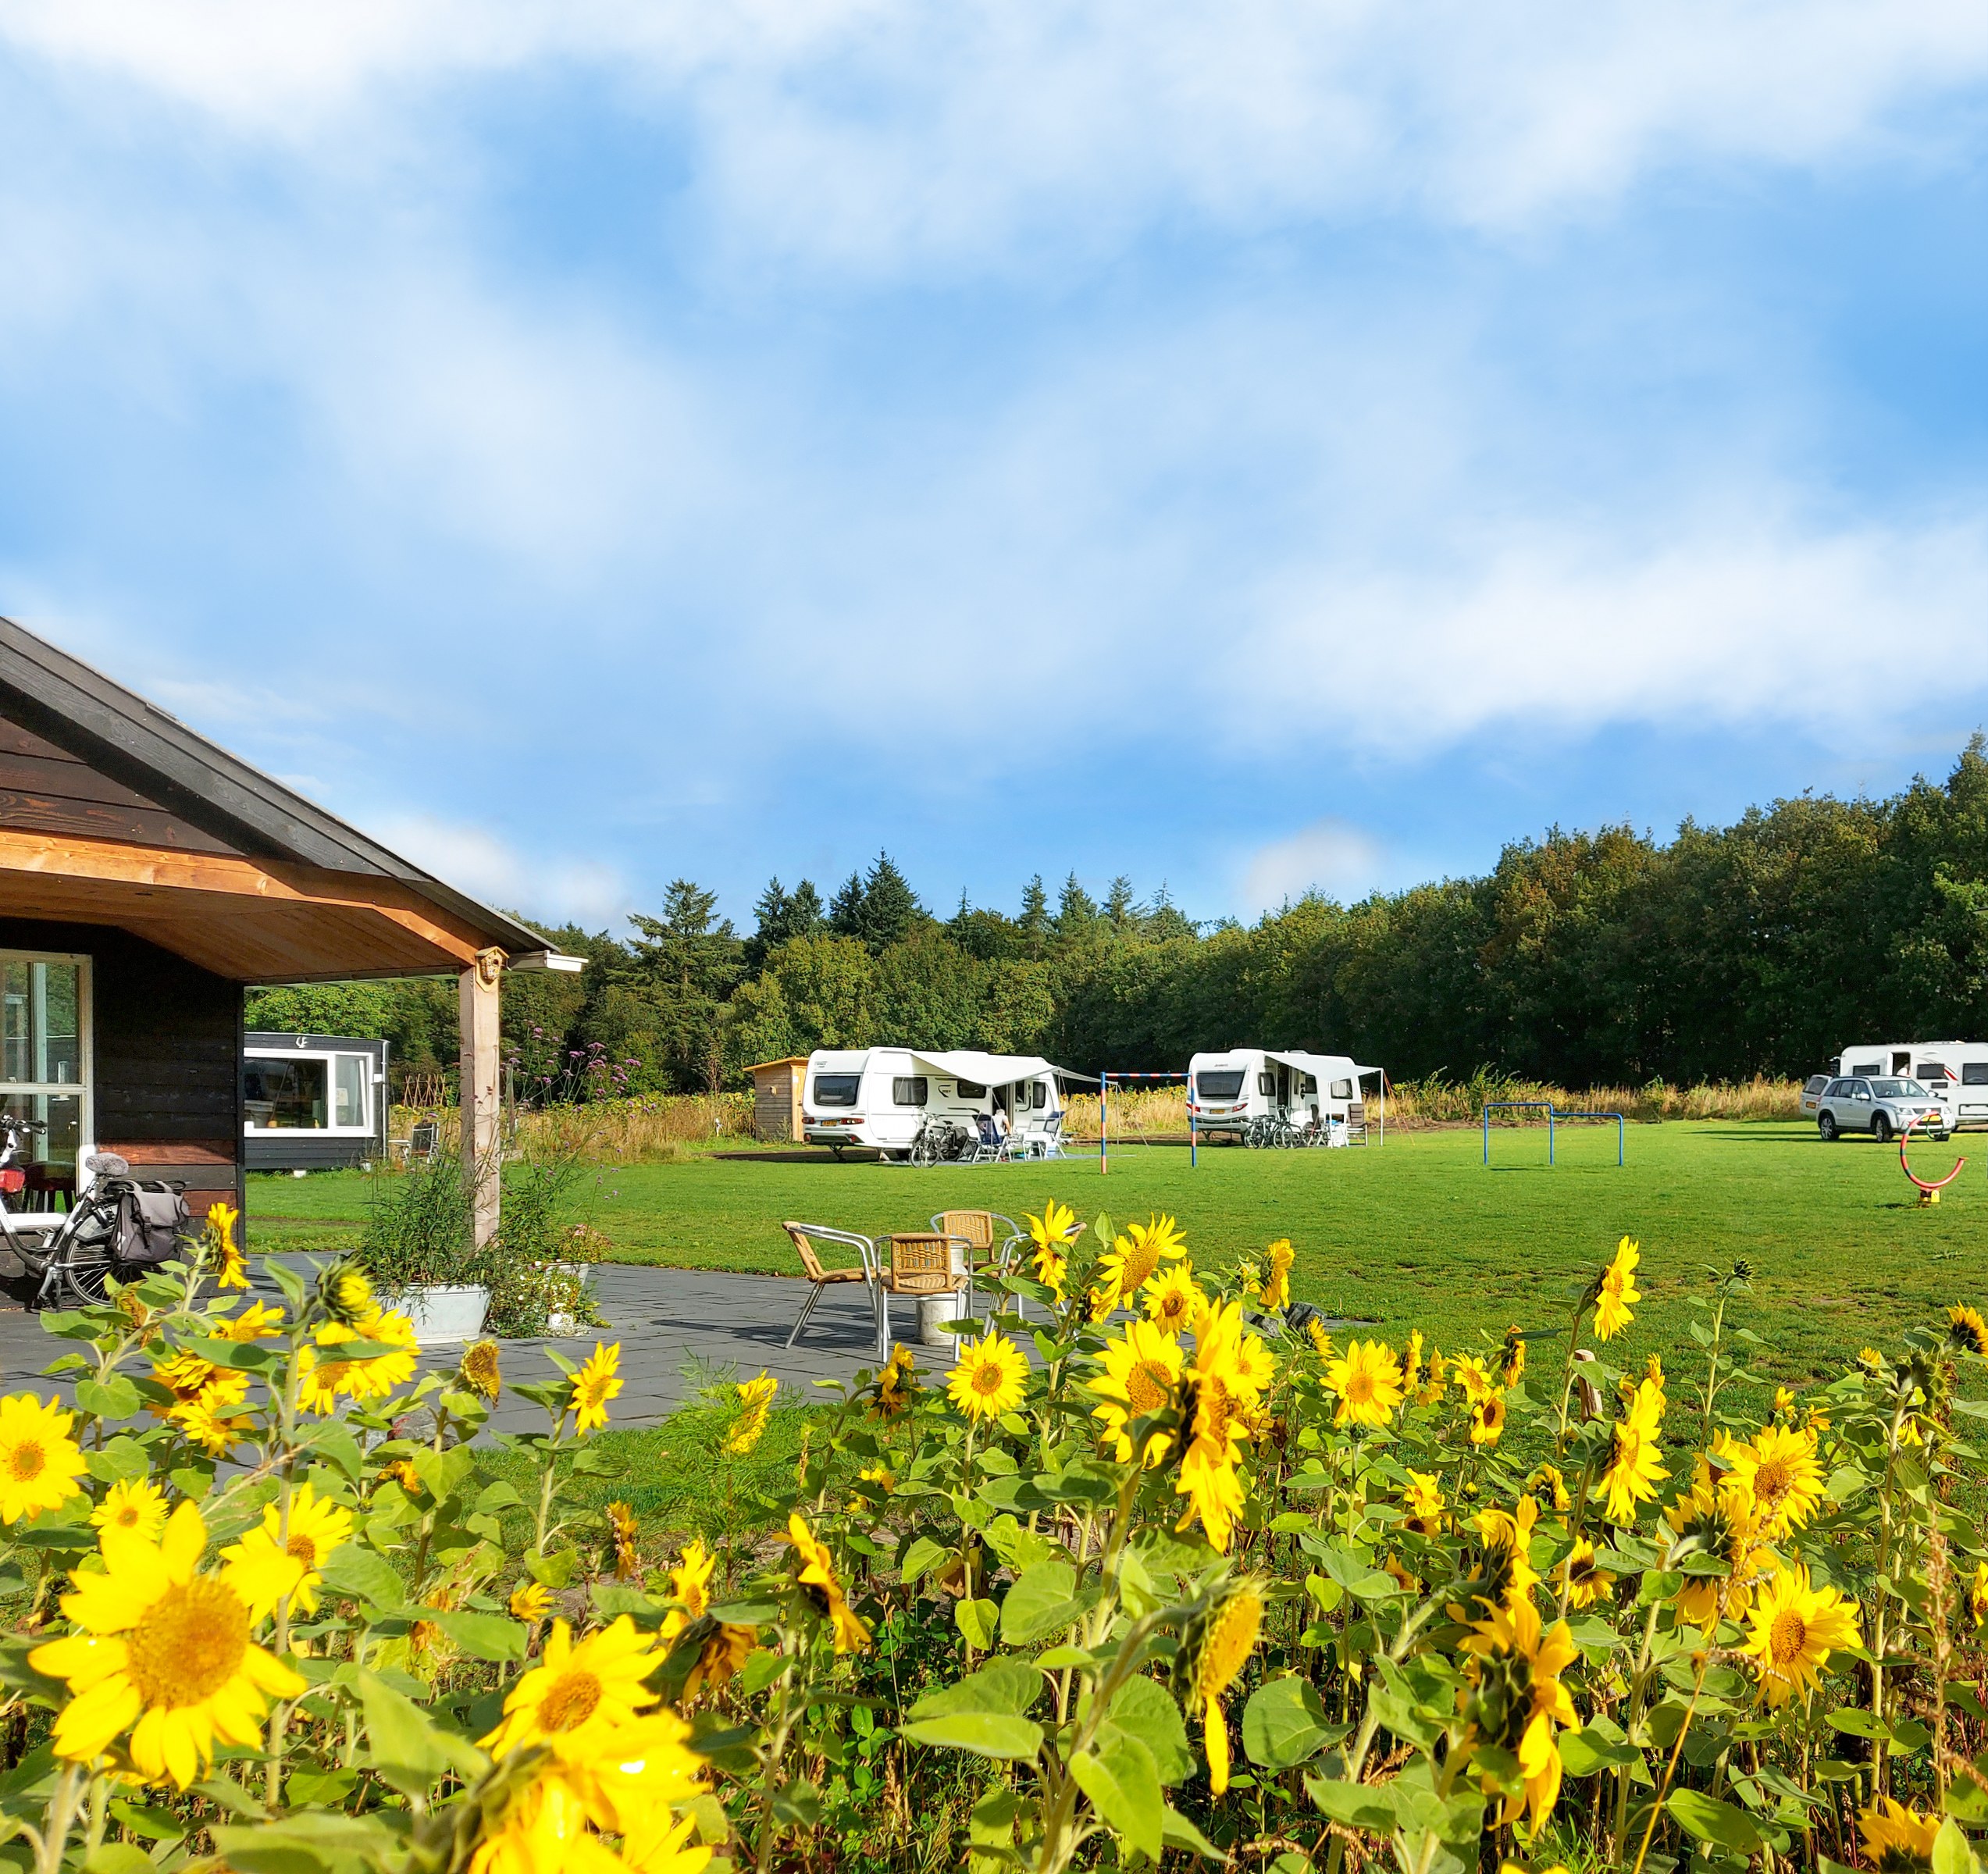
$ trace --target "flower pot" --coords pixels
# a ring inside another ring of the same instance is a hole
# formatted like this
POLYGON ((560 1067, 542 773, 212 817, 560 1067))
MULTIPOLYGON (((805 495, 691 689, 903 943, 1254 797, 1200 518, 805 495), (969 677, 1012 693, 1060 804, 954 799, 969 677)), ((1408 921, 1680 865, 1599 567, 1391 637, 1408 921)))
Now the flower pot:
POLYGON ((490 1302, 490 1292, 485 1287, 467 1285, 425 1285, 410 1288, 399 1294, 395 1304, 406 1312, 411 1324, 417 1345, 423 1347, 455 1344, 472 1340, 480 1334, 490 1302))
POLYGON ((960 1318, 964 1310, 966 1298, 964 1291, 921 1295, 916 1299, 921 1345, 944 1350, 957 1359, 960 1339, 946 1324, 960 1318))
MULTIPOLYGON (((555 1310, 548 1314, 546 1331, 548 1336, 570 1336, 580 1332, 579 1317, 572 1313, 555 1310)), ((575 1263, 560 1263, 554 1265, 560 1272, 577 1277, 583 1284, 590 1281, 593 1265, 575 1263)))

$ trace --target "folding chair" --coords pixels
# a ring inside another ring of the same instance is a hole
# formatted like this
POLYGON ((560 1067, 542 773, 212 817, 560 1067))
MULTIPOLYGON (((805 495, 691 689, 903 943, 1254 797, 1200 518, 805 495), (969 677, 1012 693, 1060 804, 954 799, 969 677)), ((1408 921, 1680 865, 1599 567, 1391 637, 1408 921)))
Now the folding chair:
MULTIPOLYGON (((868 1292, 873 1318, 878 1324, 880 1338, 885 1337, 883 1306, 878 1282, 878 1258, 875 1244, 870 1238, 835 1228, 789 1220, 782 1224, 797 1251, 805 1276, 813 1286, 785 1345, 792 1348, 827 1287, 855 1282, 864 1283, 868 1292), (856 1268, 824 1267, 817 1255, 813 1244, 818 1241, 856 1249, 861 1264, 856 1268)), ((887 1343, 881 1356, 888 1359, 887 1343)))

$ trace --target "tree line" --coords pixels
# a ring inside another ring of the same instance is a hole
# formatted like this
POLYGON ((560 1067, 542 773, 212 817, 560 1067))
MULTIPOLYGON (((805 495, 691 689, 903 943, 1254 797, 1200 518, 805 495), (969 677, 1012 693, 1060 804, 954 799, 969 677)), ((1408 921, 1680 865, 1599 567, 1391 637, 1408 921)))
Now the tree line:
MULTIPOLYGON (((714 893, 680 878, 625 937, 562 926, 545 934, 589 963, 583 975, 508 978, 503 1018, 514 1047, 559 1055, 591 1048, 629 1063, 635 1091, 700 1091, 742 1085, 748 1064, 814 1049, 887 1043, 1035 1053, 1081 1071, 1178 1069, 1197 1049, 1265 1044, 1350 1053, 1401 1078, 1466 1076, 1480 1067, 1571 1086, 1806 1074, 1859 1039, 1988 1036, 1988 746, 1977 734, 1941 784, 1922 780, 1883 800, 1803 793, 1715 828, 1687 821, 1668 842, 1619 825, 1512 843, 1488 873, 1340 903, 1313 893, 1249 924, 1192 921, 1160 892, 1145 903, 1121 877, 1099 903, 1071 877, 1053 904, 1039 876, 1012 914, 966 903, 944 917, 929 910, 887 854, 850 878, 825 904, 814 883, 768 883, 746 932, 718 913, 714 893)), ((452 1067, 456 1048, 454 984, 412 982, 254 991, 250 1025, 387 1035, 404 1070, 452 1067)))

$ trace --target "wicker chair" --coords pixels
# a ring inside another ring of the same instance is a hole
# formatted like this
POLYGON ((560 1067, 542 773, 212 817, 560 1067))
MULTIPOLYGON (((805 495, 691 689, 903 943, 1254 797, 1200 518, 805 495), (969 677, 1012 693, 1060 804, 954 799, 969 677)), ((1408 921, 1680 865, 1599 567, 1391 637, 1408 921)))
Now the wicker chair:
POLYGON ((790 1220, 782 1224, 796 1249, 805 1276, 813 1286, 785 1345, 793 1347, 826 1288, 839 1284, 862 1282, 868 1291, 873 1318, 878 1324, 880 1339, 885 1338, 884 1307, 879 1283, 878 1256, 875 1242, 868 1237, 834 1228, 790 1220), (856 1249, 861 1261, 857 1268, 824 1267, 814 1249, 816 1241, 856 1249))
POLYGON ((961 1279, 953 1253, 953 1238, 942 1231, 894 1233, 886 1238, 891 1247, 891 1264, 881 1270, 878 1288, 879 1358, 887 1360, 889 1352, 889 1302, 892 1296, 922 1297, 957 1292, 961 1279))
MULTIPOLYGON (((1016 1263, 1017 1250, 1027 1239, 1012 1219, 987 1210, 947 1210, 931 1218, 932 1230, 964 1244, 968 1280, 967 1313, 974 1313, 974 1276, 990 1273, 997 1277, 1009 1274, 1016 1263)), ((1014 1298, 1018 1313, 1021 1311, 1021 1298, 1014 1298)))

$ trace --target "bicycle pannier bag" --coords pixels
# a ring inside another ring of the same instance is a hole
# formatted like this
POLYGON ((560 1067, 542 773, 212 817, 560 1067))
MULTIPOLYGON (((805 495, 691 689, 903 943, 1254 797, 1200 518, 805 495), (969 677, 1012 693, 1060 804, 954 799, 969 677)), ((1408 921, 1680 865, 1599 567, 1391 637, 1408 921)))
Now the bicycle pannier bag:
POLYGON ((168 1259, 180 1252, 182 1233, 191 1227, 191 1215, 182 1194, 162 1185, 141 1185, 123 1195, 119 1208, 117 1259, 127 1263, 155 1264, 168 1259))

